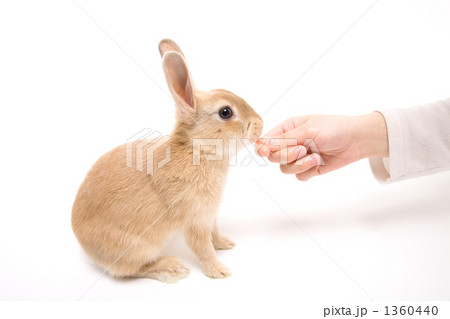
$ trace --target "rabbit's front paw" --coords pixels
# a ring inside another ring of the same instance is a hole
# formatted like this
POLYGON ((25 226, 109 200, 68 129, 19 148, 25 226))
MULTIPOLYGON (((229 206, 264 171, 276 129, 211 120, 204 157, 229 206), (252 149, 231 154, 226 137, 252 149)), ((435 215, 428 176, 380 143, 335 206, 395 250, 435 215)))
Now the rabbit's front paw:
POLYGON ((221 237, 213 239, 213 244, 215 249, 218 250, 225 250, 232 249, 235 245, 235 243, 233 241, 226 237, 221 236, 221 237))
POLYGON ((215 262, 203 266, 203 268, 205 275, 211 278, 225 278, 231 276, 231 272, 226 266, 219 262, 215 262))

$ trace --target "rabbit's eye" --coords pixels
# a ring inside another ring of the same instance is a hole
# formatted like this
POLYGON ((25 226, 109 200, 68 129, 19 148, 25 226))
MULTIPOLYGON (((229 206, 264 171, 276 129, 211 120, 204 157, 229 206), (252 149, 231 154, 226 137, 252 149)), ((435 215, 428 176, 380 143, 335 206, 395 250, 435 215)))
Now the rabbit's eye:
POLYGON ((226 106, 219 110, 219 114, 222 119, 228 119, 232 117, 233 113, 230 107, 226 106))

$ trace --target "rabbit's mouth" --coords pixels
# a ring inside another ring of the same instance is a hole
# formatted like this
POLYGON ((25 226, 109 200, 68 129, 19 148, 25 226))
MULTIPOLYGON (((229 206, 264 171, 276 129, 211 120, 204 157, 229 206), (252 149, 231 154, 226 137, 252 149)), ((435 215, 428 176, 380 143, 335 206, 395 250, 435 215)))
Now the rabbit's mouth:
POLYGON ((251 121, 248 122, 247 129, 247 137, 250 141, 251 143, 255 143, 261 135, 263 130, 263 120, 260 118, 257 119, 257 120, 253 122, 251 121))

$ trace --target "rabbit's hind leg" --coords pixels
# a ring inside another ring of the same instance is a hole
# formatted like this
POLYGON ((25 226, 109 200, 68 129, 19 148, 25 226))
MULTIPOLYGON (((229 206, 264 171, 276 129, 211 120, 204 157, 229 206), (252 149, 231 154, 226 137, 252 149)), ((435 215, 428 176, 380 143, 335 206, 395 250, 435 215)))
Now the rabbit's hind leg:
POLYGON ((166 257, 161 257, 154 261, 148 263, 142 266, 138 272, 133 277, 145 277, 155 279, 163 282, 170 283, 175 283, 182 279, 186 278, 189 274, 189 270, 183 263, 179 258, 171 256, 164 256, 166 257))

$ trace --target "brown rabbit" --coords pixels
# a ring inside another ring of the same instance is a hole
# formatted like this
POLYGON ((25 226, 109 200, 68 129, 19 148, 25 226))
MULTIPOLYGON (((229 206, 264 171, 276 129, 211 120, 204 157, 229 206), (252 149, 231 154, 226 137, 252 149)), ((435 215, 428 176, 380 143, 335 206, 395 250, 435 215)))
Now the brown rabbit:
POLYGON ((162 256, 164 245, 174 232, 179 232, 183 234, 187 243, 197 256, 206 275, 212 278, 223 278, 231 275, 230 270, 217 260, 214 249, 231 249, 235 243, 219 233, 216 218, 226 179, 230 157, 234 155, 229 150, 230 141, 247 138, 254 143, 262 132, 263 123, 259 116, 243 99, 225 90, 200 91, 195 88, 182 52, 175 42, 165 39, 160 42, 159 49, 168 86, 177 106, 177 122, 170 138, 154 150, 152 161, 148 161, 148 153, 142 151, 142 144, 147 151, 156 141, 141 141, 140 147, 135 145, 130 149, 125 143, 102 156, 89 171, 78 192, 72 210, 72 226, 77 239, 88 255, 113 276, 122 277, 146 277, 168 282, 175 282, 187 276, 189 271, 178 257, 162 256), (142 162, 152 166, 152 174, 148 174, 149 169, 137 169, 128 165, 127 156, 143 156, 142 162), (222 147, 203 145, 198 153, 194 152, 193 143, 205 138, 221 141, 222 147), (169 150, 170 160, 164 165, 159 165, 168 155, 169 150))

